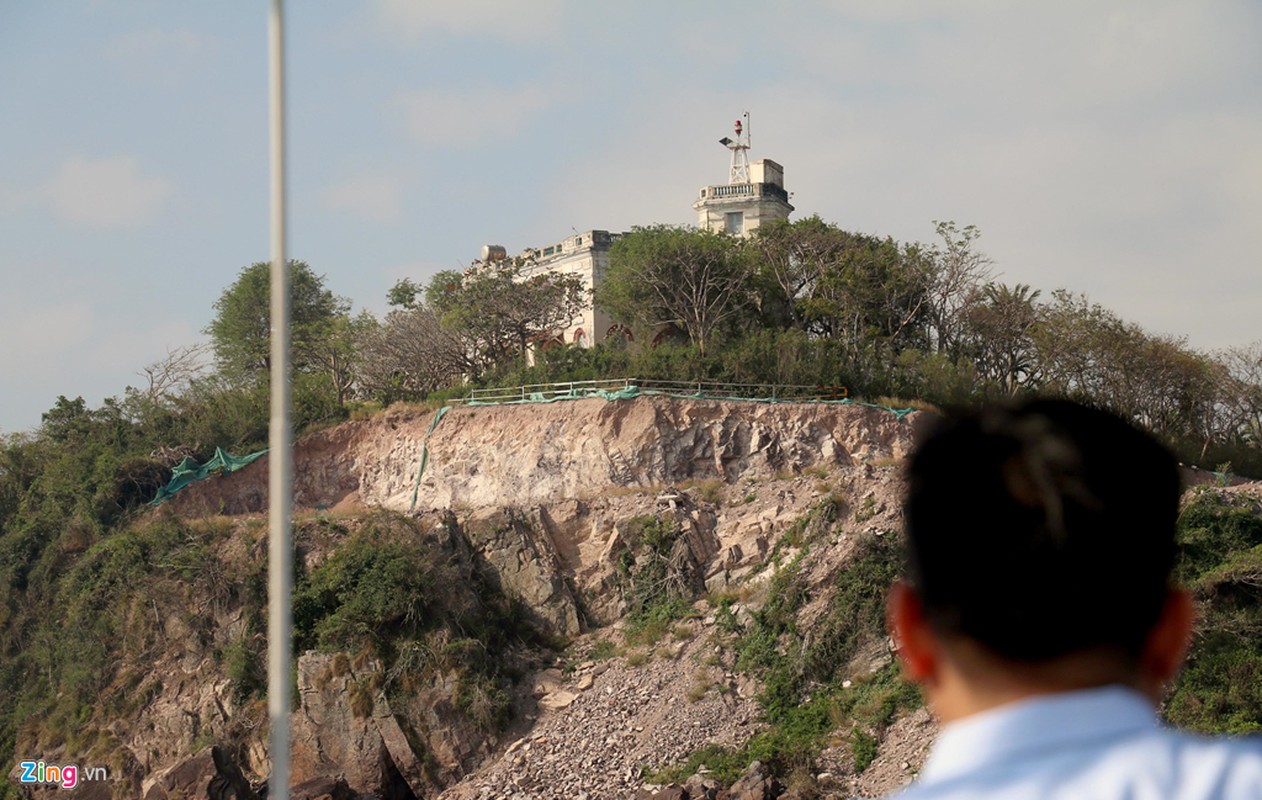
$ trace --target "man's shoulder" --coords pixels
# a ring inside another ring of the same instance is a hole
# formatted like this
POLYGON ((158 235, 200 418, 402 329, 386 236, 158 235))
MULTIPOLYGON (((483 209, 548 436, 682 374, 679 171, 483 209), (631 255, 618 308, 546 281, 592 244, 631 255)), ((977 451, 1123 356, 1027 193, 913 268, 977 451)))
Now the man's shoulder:
POLYGON ((1160 728, 1109 742, 1083 742, 1081 746, 993 764, 939 780, 925 780, 891 796, 891 800, 945 800, 959 798, 1030 800, 1037 798, 1130 798, 1138 800, 1257 800, 1262 797, 1262 736, 1219 738, 1160 728))

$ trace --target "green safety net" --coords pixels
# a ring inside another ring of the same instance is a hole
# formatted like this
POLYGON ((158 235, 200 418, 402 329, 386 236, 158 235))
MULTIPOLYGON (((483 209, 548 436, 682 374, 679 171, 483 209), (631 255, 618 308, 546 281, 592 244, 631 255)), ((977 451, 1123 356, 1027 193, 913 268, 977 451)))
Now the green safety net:
POLYGON ((149 504, 155 506, 169 499, 177 492, 193 482, 213 476, 227 474, 241 469, 266 453, 267 449, 244 456, 233 456, 220 448, 216 448, 214 456, 204 464, 199 464, 191 457, 187 457, 174 467, 170 481, 158 490, 157 495, 149 504))
POLYGON ((444 406, 437 411, 428 430, 423 444, 421 460, 413 490, 409 512, 410 514, 415 510, 421 481, 429 460, 428 441, 435 428, 450 409, 450 406, 444 406))
POLYGON ((532 393, 526 397, 510 400, 486 400, 470 399, 463 405, 476 406, 487 406, 550 403, 554 402, 579 399, 596 398, 611 400, 629 399, 647 394, 657 394, 657 392, 643 391, 638 387, 632 385, 622 389, 612 391, 608 390, 576 387, 563 392, 553 393, 549 395, 542 393, 532 393))

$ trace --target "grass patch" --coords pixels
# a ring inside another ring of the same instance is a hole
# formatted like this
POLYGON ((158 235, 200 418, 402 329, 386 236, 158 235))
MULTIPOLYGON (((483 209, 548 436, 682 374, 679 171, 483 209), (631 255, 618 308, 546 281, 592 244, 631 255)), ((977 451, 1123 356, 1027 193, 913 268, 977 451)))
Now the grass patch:
POLYGON ((588 659, 597 661, 606 660, 615 656, 618 654, 618 648, 611 640, 603 639, 594 644, 587 654, 588 659))
POLYGON ((657 782, 684 780, 704 764, 719 781, 731 782, 757 759, 781 776, 812 768, 814 760, 835 730, 845 730, 859 771, 868 766, 887 727, 898 713, 924 704, 917 688, 903 681, 892 662, 873 675, 854 677, 849 688, 842 688, 848 662, 867 645, 884 638, 884 595, 901 566, 902 552, 898 537, 859 536, 852 562, 837 575, 826 617, 812 630, 808 645, 797 626, 796 613, 812 598, 802 570, 802 558, 810 548, 809 539, 797 557, 773 578, 766 601, 734 644, 738 669, 759 675, 765 688, 758 698, 768 726, 739 748, 710 746, 694 752, 685 762, 653 772, 650 777, 657 782))
POLYGON ((696 498, 702 502, 718 507, 722 505, 726 488, 726 484, 721 479, 714 478, 710 479, 693 479, 680 484, 681 489, 690 490, 696 498))
POLYGON ((883 506, 878 508, 874 494, 869 494, 863 501, 861 505, 854 513, 854 523, 862 523, 868 521, 884 510, 883 506))
POLYGON ((686 572, 691 556, 677 526, 673 522, 655 517, 643 516, 627 520, 620 528, 627 546, 619 561, 619 572, 626 604, 625 638, 629 645, 651 645, 663 638, 671 629, 674 623, 691 613, 691 578, 686 572))
POLYGON ((692 684, 686 693, 685 697, 689 703, 695 703, 700 701, 708 692, 713 687, 714 683, 706 672, 702 671, 697 673, 692 684))
POLYGON ((1262 509, 1255 500, 1198 488, 1179 518, 1177 579, 1194 593, 1201 611, 1197 634, 1186 664, 1170 690, 1163 712, 1168 723, 1207 733, 1248 734, 1262 732, 1262 509))

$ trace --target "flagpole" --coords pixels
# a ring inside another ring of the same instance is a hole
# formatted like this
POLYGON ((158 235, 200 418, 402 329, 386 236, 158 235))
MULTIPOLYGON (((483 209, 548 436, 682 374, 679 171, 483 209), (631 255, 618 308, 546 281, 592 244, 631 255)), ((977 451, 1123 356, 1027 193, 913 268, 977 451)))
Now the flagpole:
POLYGON ((289 723, 292 622, 292 543, 291 539, 292 455, 290 360, 290 277, 286 255, 286 176, 285 169, 283 0, 273 0, 269 23, 270 121, 271 349, 271 413, 269 429, 269 541, 268 676, 271 772, 267 795, 274 800, 288 800, 290 757, 289 723))

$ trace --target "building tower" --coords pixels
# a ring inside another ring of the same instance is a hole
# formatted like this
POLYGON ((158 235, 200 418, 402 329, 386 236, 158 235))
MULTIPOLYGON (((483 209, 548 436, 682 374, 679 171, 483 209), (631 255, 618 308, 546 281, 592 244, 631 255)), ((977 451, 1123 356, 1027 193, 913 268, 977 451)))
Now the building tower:
POLYGON ((735 140, 725 137, 719 141, 732 152, 728 184, 703 187, 693 208, 698 211, 698 227, 745 237, 763 222, 787 218, 794 209, 783 186, 783 167, 769 158, 749 163, 748 154, 750 146, 750 119, 747 111, 743 121, 737 120, 735 124, 735 140))

